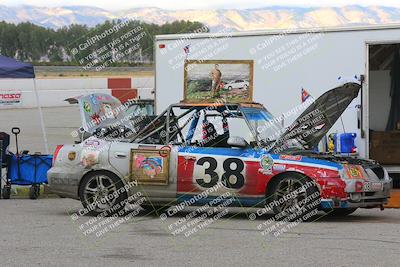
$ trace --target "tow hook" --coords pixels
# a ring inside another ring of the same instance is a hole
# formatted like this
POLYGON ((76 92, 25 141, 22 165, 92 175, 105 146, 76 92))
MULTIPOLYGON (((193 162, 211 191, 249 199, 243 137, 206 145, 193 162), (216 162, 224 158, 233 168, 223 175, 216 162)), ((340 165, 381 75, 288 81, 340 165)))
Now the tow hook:
POLYGON ((383 211, 384 209, 384 207, 381 203, 380 208, 380 210, 383 211))

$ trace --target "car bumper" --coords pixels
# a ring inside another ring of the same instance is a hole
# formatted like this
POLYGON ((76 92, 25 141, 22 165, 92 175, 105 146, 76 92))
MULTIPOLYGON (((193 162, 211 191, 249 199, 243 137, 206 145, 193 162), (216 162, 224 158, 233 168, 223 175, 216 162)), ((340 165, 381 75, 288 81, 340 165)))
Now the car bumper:
POLYGON ((80 168, 67 168, 69 169, 58 167, 53 167, 47 172, 49 188, 53 193, 65 197, 69 197, 75 199, 79 199, 78 193, 78 189, 79 185, 81 179, 86 172, 80 168))
POLYGON ((382 190, 377 191, 359 192, 347 192, 347 198, 343 199, 338 198, 328 199, 321 199, 321 209, 344 208, 370 208, 379 207, 383 205, 388 203, 388 199, 390 198, 390 191, 392 187, 392 180, 390 179, 382 182, 382 190))

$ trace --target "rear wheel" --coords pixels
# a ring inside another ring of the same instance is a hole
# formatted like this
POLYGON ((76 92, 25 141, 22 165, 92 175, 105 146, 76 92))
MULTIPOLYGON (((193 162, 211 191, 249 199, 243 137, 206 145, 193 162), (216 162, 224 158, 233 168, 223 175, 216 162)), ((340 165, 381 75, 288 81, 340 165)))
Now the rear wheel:
POLYGON ((291 221, 299 220, 306 221, 310 220, 315 217, 320 203, 320 199, 319 190, 312 181, 303 175, 296 173, 287 173, 282 176, 272 184, 271 196, 269 204, 272 208, 275 214, 275 219, 284 219, 291 221))
POLYGON ((117 213, 125 207, 127 197, 127 193, 125 190, 121 190, 124 185, 119 177, 111 173, 103 171, 97 171, 89 174, 84 177, 79 188, 79 196, 83 206, 88 210, 88 214, 95 216, 102 213, 107 216, 117 213))
POLYGON ((344 217, 353 213, 358 209, 356 208, 342 208, 342 209, 324 210, 325 213, 327 213, 327 215, 335 217, 344 217))

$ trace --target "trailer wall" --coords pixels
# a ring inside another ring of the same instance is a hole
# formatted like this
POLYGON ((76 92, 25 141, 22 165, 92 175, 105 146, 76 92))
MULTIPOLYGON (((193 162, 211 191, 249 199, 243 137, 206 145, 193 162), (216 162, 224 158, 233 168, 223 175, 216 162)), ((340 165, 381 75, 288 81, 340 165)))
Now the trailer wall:
MULTIPOLYGON (((155 48, 156 66, 156 111, 160 112, 172 103, 178 102, 183 99, 184 73, 183 63, 185 59, 239 60, 254 60, 254 101, 262 103, 276 116, 289 111, 301 103, 301 88, 305 89, 315 98, 346 80, 351 80, 354 76, 367 75, 367 43, 400 41, 400 27, 395 27, 381 28, 362 28, 330 30, 317 30, 297 32, 284 31, 273 34, 266 33, 222 34, 215 36, 208 34, 191 39, 186 38, 185 35, 167 36, 157 36, 155 48), (190 50, 188 54, 184 50, 184 46, 189 46, 190 50)), ((332 129, 332 132, 356 132, 358 136, 357 143, 361 155, 366 155, 366 138, 360 138, 361 133, 357 121, 360 114, 358 104, 362 107, 364 131, 368 132, 368 95, 367 84, 363 86, 363 104, 360 95, 353 102, 332 129)), ((295 116, 289 119, 294 120, 295 116)))

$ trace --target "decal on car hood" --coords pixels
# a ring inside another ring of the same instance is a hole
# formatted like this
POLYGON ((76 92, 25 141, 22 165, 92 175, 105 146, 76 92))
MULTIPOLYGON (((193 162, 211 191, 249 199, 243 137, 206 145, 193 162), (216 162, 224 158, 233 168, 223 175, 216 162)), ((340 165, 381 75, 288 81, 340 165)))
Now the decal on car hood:
POLYGON ((308 107, 287 129, 275 142, 271 149, 272 153, 280 153, 291 148, 293 143, 301 144, 304 149, 311 149, 318 145, 319 142, 339 118, 348 106, 357 96, 361 87, 358 83, 347 83, 346 84, 330 90, 323 94, 308 107))

